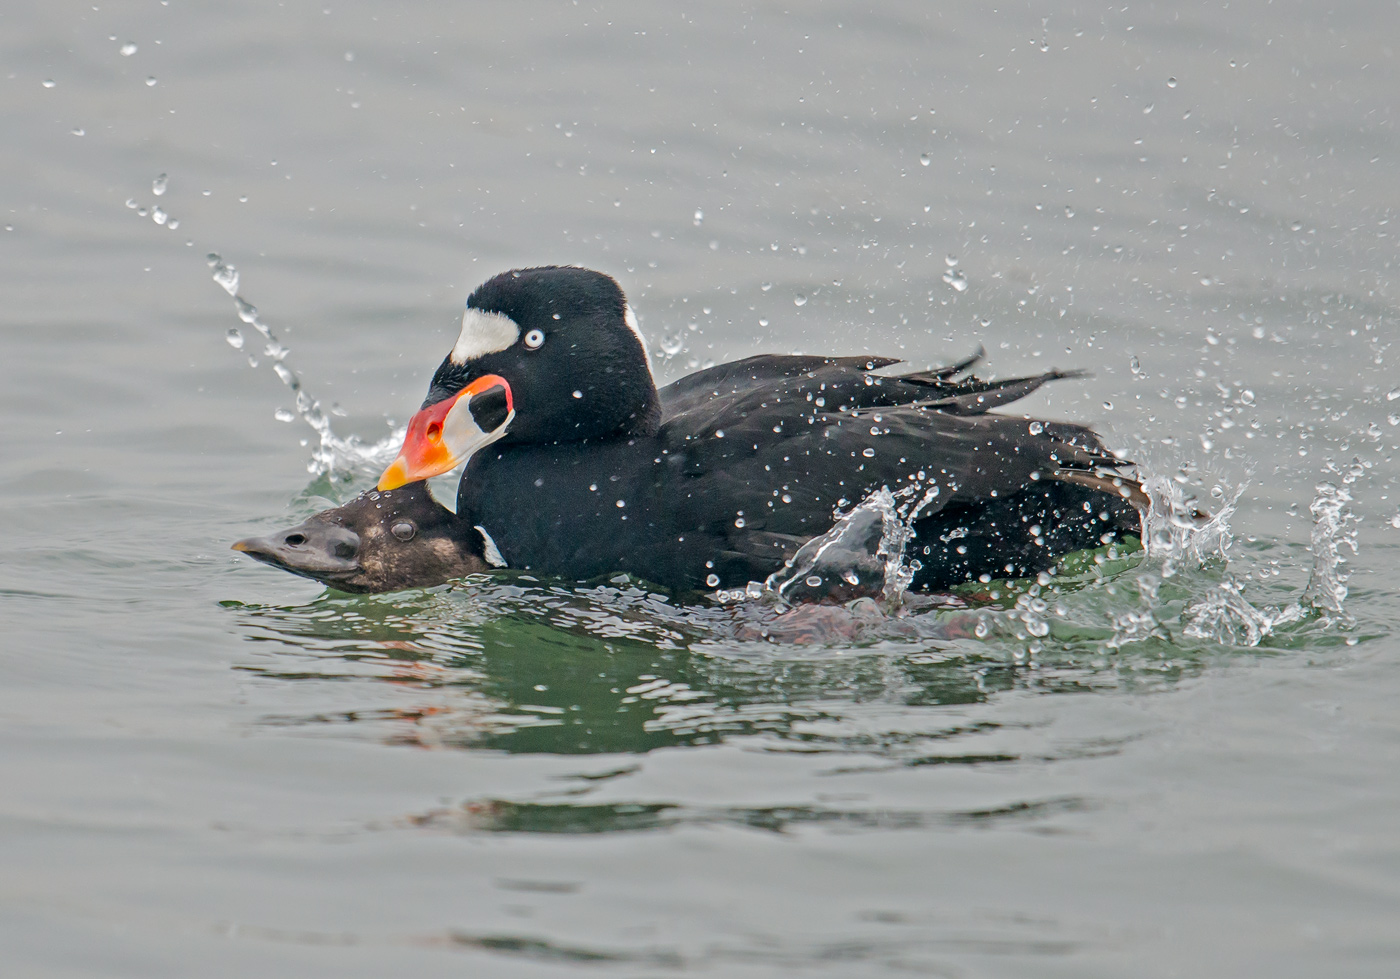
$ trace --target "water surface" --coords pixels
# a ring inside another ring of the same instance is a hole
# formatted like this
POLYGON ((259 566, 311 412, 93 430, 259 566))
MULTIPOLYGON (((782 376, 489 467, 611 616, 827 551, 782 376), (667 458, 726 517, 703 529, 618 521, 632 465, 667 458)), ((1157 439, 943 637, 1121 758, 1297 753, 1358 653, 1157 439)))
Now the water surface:
POLYGON ((1393 975, 1400 961, 1400 740, 1395 719, 1400 378, 1397 374, 1395 5, 978 6, 529 3, 503 5, 331 3, 204 7, 128 3, 32 5, 0 13, 6 153, 0 156, 0 399, 6 419, 1 465, 0 944, 8 970, 29 976, 290 975, 962 976, 1393 975), (924 613, 919 630, 881 622, 819 644, 754 638, 734 611, 684 608, 629 581, 580 590, 521 580, 377 597, 346 598, 238 557, 227 544, 348 498, 373 478, 348 450, 321 457, 262 336, 211 278, 209 252, 238 269, 238 285, 340 437, 376 444, 416 408, 473 285, 513 265, 572 261, 616 274, 639 313, 662 379, 753 352, 876 353, 937 365, 985 345, 992 373, 1083 367, 1095 376, 1042 389, 1024 410, 1096 424, 1112 444, 1213 511, 1240 493, 1226 536, 1173 564, 1135 558, 1031 601, 1000 596, 984 636, 948 628, 958 609, 924 613), (1345 600, 1314 577, 1315 556, 1348 579, 1345 600))

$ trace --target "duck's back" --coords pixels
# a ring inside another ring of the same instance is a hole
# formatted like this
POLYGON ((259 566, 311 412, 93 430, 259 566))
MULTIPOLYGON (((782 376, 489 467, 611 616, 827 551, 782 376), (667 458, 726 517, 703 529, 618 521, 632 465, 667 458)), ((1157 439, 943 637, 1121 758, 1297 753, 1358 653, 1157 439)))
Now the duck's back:
POLYGON ((923 503, 913 550, 923 565, 916 587, 940 588, 981 575, 1034 574, 1065 554, 1137 527, 1133 508, 1103 475, 1121 466, 1088 429, 987 413, 987 409, 1024 395, 1061 372, 999 382, 954 379, 970 362, 939 371, 884 378, 869 372, 894 362, 883 358, 756 357, 703 371, 663 388, 660 432, 623 441, 510 447, 473 461, 462 481, 459 510, 480 519, 512 566, 580 580, 622 570, 678 590, 731 587, 767 577, 807 540, 831 527, 835 508, 852 504, 879 487, 908 488, 923 503))

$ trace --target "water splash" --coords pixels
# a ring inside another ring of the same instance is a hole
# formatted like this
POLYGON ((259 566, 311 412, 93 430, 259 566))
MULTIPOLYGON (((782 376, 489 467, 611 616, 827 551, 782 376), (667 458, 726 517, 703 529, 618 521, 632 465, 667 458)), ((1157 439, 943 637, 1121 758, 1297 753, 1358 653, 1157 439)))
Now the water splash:
POLYGON ((844 602, 864 597, 881 599, 887 606, 897 607, 912 581, 915 569, 904 561, 905 547, 915 533, 900 511, 896 495, 885 487, 868 495, 860 504, 839 519, 829 531, 805 543, 781 570, 768 577, 760 592, 787 603, 829 600, 844 602))
MULTIPOLYGON (((1346 470, 1329 467, 1342 474, 1341 486, 1326 481, 1318 484, 1310 509, 1313 518, 1310 549, 1313 561, 1308 583, 1298 600, 1282 607, 1253 605, 1244 594, 1244 585, 1232 578, 1216 583, 1182 610, 1183 636, 1231 645, 1255 647, 1284 626, 1319 617, 1321 626, 1350 623, 1343 606, 1347 595, 1344 548, 1356 554, 1358 517, 1352 514, 1350 486, 1365 470, 1358 461, 1346 470)), ((1153 505, 1144 518, 1144 539, 1149 558, 1160 561, 1163 578, 1185 570, 1200 570, 1226 561, 1231 540, 1228 522, 1244 486, 1234 489, 1213 517, 1205 520, 1194 508, 1194 501, 1183 497, 1173 481, 1151 476, 1143 484, 1153 505)), ((1166 626, 1155 614, 1156 582, 1152 583, 1151 596, 1144 592, 1143 608, 1113 616, 1114 635, 1107 645, 1114 647, 1152 637, 1168 637, 1166 626)))
POLYGON ((1238 583, 1231 579, 1215 585, 1203 599, 1191 605, 1183 614, 1186 624, 1183 631, 1186 636, 1231 645, 1256 646, 1279 625, 1300 619, 1298 606, 1294 605, 1283 611, 1256 608, 1244 596, 1238 583))
MULTIPOLYGON (((312 428, 318 438, 307 466, 308 472, 317 476, 376 472, 392 460, 404 436, 404 429, 398 429, 379 442, 366 444, 355 434, 342 439, 333 432, 329 419, 320 402, 307 392, 298 374, 285 363, 290 351, 261 317, 256 307, 239 293, 240 277, 238 270, 215 252, 206 257, 213 280, 233 299, 236 312, 240 320, 257 331, 264 340, 263 354, 280 380, 293 393, 295 413, 312 428)), ((242 334, 235 327, 225 336, 234 350, 241 350, 245 344, 242 334)), ((289 422, 294 417, 285 409, 279 409, 275 417, 289 422)), ((256 367, 257 361, 250 357, 249 364, 256 367)))
POLYGON ((1149 559, 1160 562, 1162 577, 1170 578, 1181 568, 1206 566, 1213 563, 1227 563, 1229 549, 1233 541, 1229 526, 1229 521, 1248 482, 1243 482, 1232 489, 1221 486, 1221 501, 1211 516, 1199 511, 1195 498, 1186 495, 1177 481, 1155 474, 1142 479, 1141 484, 1151 506, 1142 516, 1143 526, 1142 540, 1149 559))
POLYGON ((1360 519, 1349 508, 1353 498, 1346 485, 1339 487, 1329 482, 1321 482, 1316 487, 1316 494, 1310 506, 1313 521, 1310 546, 1313 562, 1309 582, 1301 599, 1302 603, 1326 614, 1340 616, 1348 593, 1345 566, 1347 561, 1341 552, 1348 547, 1353 555, 1357 552, 1357 525, 1360 519))

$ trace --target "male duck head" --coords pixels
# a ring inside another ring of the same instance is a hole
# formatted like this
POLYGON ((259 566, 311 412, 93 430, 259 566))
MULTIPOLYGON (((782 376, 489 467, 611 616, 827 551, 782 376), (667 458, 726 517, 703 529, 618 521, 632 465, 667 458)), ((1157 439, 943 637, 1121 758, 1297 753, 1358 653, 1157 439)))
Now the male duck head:
POLYGON ((450 471, 486 445, 571 442, 653 433, 659 424, 660 406, 645 347, 636 319, 616 281, 603 273, 575 267, 551 266, 503 272, 481 285, 469 296, 458 340, 435 373, 424 405, 410 422, 401 453, 382 475, 377 488, 382 491, 450 471))

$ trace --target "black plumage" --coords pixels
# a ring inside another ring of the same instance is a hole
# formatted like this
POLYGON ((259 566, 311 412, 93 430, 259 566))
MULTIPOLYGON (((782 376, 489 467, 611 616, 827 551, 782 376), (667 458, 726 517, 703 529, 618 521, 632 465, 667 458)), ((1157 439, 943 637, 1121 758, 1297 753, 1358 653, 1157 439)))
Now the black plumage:
POLYGON ((944 369, 889 376, 879 372, 898 361, 880 357, 757 356, 694 373, 656 392, 621 289, 601 273, 552 267, 505 273, 476 290, 469 307, 506 316, 518 326, 518 342, 458 363, 449 357, 435 375, 425 411, 487 374, 504 378, 512 390, 514 415, 492 444, 476 447, 459 485, 458 514, 463 524, 484 527, 510 567, 578 580, 621 571, 678 590, 731 587, 768 577, 805 541, 831 528, 836 511, 883 487, 904 491, 910 505, 920 502, 911 553, 921 564, 913 586, 933 590, 980 577, 1022 576, 1049 569, 1062 555, 1137 532, 1141 491, 1091 429, 990 412, 1055 379, 1079 375, 1060 371, 989 382, 966 374, 981 354, 944 369))

